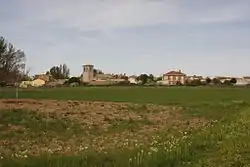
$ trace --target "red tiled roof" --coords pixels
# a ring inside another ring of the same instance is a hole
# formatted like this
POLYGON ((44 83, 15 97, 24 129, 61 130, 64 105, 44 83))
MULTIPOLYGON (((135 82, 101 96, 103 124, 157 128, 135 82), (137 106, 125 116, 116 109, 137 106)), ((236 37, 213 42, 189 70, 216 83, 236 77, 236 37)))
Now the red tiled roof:
POLYGON ((165 75, 170 75, 168 76, 173 75, 171 76, 176 75, 183 75, 181 76, 185 75, 185 74, 179 71, 171 71, 164 74, 165 75))

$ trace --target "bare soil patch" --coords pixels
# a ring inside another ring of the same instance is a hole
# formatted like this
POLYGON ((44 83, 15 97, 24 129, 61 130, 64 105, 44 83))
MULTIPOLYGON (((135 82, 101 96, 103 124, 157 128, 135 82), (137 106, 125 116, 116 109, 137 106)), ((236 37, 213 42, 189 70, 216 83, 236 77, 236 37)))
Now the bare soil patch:
MULTIPOLYGON (((15 134, 7 140, 0 137, 0 153, 4 150, 9 153, 18 152, 18 154, 30 154, 53 153, 76 154, 85 150, 92 149, 99 151, 102 150, 117 148, 132 148, 146 145, 150 145, 153 139, 152 136, 162 134, 164 135, 171 130, 174 132, 181 132, 199 128, 205 125, 208 121, 203 118, 184 118, 181 113, 182 108, 177 106, 169 106, 149 104, 116 103, 108 102, 67 101, 47 100, 19 99, 21 100, 5 99, 0 101, 0 110, 16 110, 35 111, 38 115, 42 117, 41 121, 58 120, 69 121, 76 124, 74 133, 65 140, 63 136, 67 134, 71 129, 66 127, 63 132, 61 130, 57 130, 61 132, 50 132, 46 128, 37 133, 33 132, 25 132, 25 128, 17 125, 9 125, 9 128, 4 131, 0 131, 0 135, 17 130, 24 129, 24 133, 19 135, 15 134)), ((0 130, 3 128, 2 124, 0 130)), ((30 127, 25 127, 29 129, 30 127)))

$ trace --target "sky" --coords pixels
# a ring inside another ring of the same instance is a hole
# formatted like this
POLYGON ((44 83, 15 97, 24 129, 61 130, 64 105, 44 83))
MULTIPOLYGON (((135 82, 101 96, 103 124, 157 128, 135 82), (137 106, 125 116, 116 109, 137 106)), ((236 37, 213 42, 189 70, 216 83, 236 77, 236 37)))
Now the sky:
POLYGON ((32 74, 45 72, 55 65, 66 63, 70 69, 72 75, 81 75, 83 64, 91 64, 107 73, 125 73, 129 75, 145 73, 151 73, 155 75, 161 75, 171 70, 180 70, 189 75, 218 76, 222 75, 233 76, 250 76, 250 0, 42 0, 0 0, 0 36, 4 37, 18 48, 25 52, 27 60, 27 67, 32 74))

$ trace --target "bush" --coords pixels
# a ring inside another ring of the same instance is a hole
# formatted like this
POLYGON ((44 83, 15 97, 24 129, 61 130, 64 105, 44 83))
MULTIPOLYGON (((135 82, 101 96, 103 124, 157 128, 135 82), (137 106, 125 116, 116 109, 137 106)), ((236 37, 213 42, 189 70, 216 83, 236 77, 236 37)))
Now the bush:
POLYGON ((115 86, 126 86, 130 85, 130 82, 128 81, 123 81, 113 84, 115 86))
POLYGON ((236 78, 231 78, 231 80, 229 82, 232 84, 236 84, 237 82, 236 78))
POLYGON ((231 81, 230 80, 226 80, 222 83, 225 85, 232 85, 231 81))
POLYGON ((177 81, 176 84, 178 86, 182 86, 183 84, 179 81, 177 81))
POLYGON ((189 86, 199 86, 203 85, 201 81, 202 80, 198 80, 197 79, 190 81, 186 81, 186 85, 189 86))
POLYGON ((1 81, 0 83, 0 87, 6 87, 7 85, 8 84, 4 81, 1 81))
POLYGON ((65 81, 64 85, 69 85, 73 83, 78 83, 80 86, 81 82, 80 78, 76 77, 71 77, 69 80, 65 81))

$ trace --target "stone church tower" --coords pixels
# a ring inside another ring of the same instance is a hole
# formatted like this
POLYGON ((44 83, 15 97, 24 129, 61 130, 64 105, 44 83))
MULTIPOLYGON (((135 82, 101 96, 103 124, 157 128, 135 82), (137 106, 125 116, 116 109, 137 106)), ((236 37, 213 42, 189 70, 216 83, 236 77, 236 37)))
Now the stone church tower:
POLYGON ((84 82, 88 83, 92 81, 93 81, 94 75, 94 65, 83 65, 83 69, 82 82, 84 82))

